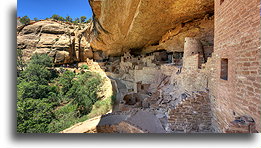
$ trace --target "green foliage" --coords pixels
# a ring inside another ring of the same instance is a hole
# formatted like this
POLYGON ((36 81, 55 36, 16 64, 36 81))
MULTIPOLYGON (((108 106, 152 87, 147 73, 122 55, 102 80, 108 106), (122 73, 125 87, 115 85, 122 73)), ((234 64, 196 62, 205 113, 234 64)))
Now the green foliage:
POLYGON ((59 21, 65 21, 65 19, 63 17, 56 14, 55 14, 53 15, 52 15, 51 19, 53 19, 59 21))
POLYGON ((92 111, 88 114, 88 117, 91 118, 101 115, 105 114, 112 109, 112 98, 113 97, 102 100, 97 101, 93 106, 93 107, 92 111))
POLYGON ((70 89, 73 85, 73 80, 75 76, 75 73, 74 73, 70 71, 66 71, 59 77, 58 84, 62 87, 61 91, 64 96, 70 89))
MULTIPOLYGON (((36 54, 32 56, 31 60, 25 69, 21 73, 18 78, 17 85, 17 131, 21 133, 43 133, 58 132, 65 129, 78 122, 86 120, 90 117, 102 114, 106 112, 110 109, 111 103, 104 100, 99 100, 97 95, 103 82, 99 74, 88 71, 81 74, 76 74, 70 71, 64 71, 59 75, 53 70, 47 68, 53 66, 51 58, 47 55, 42 55, 36 54)), ((88 69, 88 65, 83 65, 82 69, 88 69)))
POLYGON ((61 21, 65 21, 65 20, 61 15, 58 20, 61 21))
POLYGON ((51 74, 49 70, 47 70, 47 68, 41 65, 35 64, 29 64, 29 66, 21 73, 21 77, 28 82, 30 81, 34 81, 38 83, 39 84, 46 85, 48 84, 48 80, 51 78, 51 74))
POLYGON ((56 14, 55 14, 53 15, 52 15, 51 19, 58 20, 60 19, 60 16, 56 14))
POLYGON ((89 69, 88 65, 83 65, 81 66, 80 67, 80 68, 85 70, 89 70, 89 69))
POLYGON ((116 95, 112 95, 111 98, 111 105, 115 105, 114 104, 116 101, 116 95))
POLYGON ((30 22, 30 18, 27 16, 23 16, 25 17, 20 18, 20 22, 24 25, 31 23, 30 22))
POLYGON ((54 133, 59 132, 70 127, 71 126, 79 122, 81 122, 86 120, 89 118, 86 116, 84 116, 80 118, 77 117, 77 105, 75 104, 70 103, 63 106, 61 107, 54 112, 55 116, 55 119, 48 125, 49 133, 54 133))
POLYGON ((80 75, 76 81, 74 81, 72 88, 68 91, 67 96, 70 98, 74 98, 73 103, 78 105, 79 116, 85 115, 89 113, 91 111, 92 107, 93 104, 98 100, 97 95, 97 91, 98 93, 101 83, 102 85, 102 81, 101 77, 98 74, 90 72, 83 73, 85 74, 80 75))
POLYGON ((81 16, 80 18, 80 22, 83 23, 85 23, 86 19, 86 16, 81 16))
POLYGON ((49 124, 48 128, 50 133, 60 132, 61 131, 68 128, 77 123, 82 122, 94 117, 105 114, 112 109, 112 100, 111 98, 107 98, 107 99, 97 101, 93 106, 93 108, 89 114, 81 117, 78 117, 77 110, 77 104, 69 103, 64 106, 61 107, 54 112, 56 118, 49 124))
POLYGON ((30 64, 34 64, 41 65, 47 67, 52 67, 53 65, 53 59, 46 54, 35 54, 31 57, 30 64))
POLYGON ((21 76, 18 78, 17 91, 17 131, 23 133, 44 133, 48 131, 48 125, 54 117, 52 111, 55 103, 51 102, 52 100, 49 99, 50 96, 57 93, 57 88, 54 86, 49 86, 48 84, 51 78, 51 74, 49 70, 48 70, 46 66, 50 66, 50 64, 45 56, 40 56, 34 55, 31 60, 29 64, 25 69, 25 70, 21 72, 21 76))
POLYGON ((38 83, 40 82, 35 81, 31 81, 27 82, 28 81, 23 81, 17 85, 18 93, 19 96, 24 99, 25 98, 39 99, 44 98, 48 98, 51 92, 54 93, 58 90, 57 89, 55 86, 42 85, 38 83))
POLYGON ((80 19, 79 18, 75 18, 73 22, 74 23, 76 24, 80 23, 80 19))
POLYGON ((86 23, 90 23, 92 19, 90 17, 86 22, 86 23))
POLYGON ((28 65, 25 69, 25 70, 20 73, 22 79, 26 80, 27 82, 32 81, 34 81, 38 83, 38 84, 47 85, 49 80, 53 77, 52 73, 46 68, 53 65, 52 62, 51 58, 47 55, 34 54, 31 59, 30 63, 28 65))
POLYGON ((73 21, 71 17, 70 16, 66 16, 65 21, 67 22, 71 22, 72 24, 73 21))
POLYGON ((83 74, 77 75, 70 71, 66 71, 56 80, 60 88, 60 99, 67 101, 61 101, 68 104, 57 108, 55 112, 55 118, 49 125, 49 132, 53 133, 54 132, 58 132, 70 127, 71 126, 76 123, 84 121, 91 117, 103 114, 107 112, 111 109, 111 104, 106 100, 97 101, 97 93, 102 83, 101 77, 97 73, 87 72, 83 74))
POLYGON ((49 103, 47 99, 34 99, 28 98, 22 99, 24 98, 18 98, 17 105, 17 132, 22 133, 46 133, 48 130, 48 126, 51 122, 54 117, 54 115, 52 112, 52 108, 53 108, 52 104, 49 103))
POLYGON ((39 19, 38 18, 34 18, 34 21, 39 21, 39 19))
POLYGON ((88 19, 86 22, 87 17, 85 16, 81 16, 79 19, 78 17, 74 18, 74 19, 69 16, 66 16, 64 19, 63 17, 56 14, 53 14, 55 15, 51 15, 53 16, 49 18, 59 21, 61 21, 68 22, 76 24, 81 23, 87 23, 85 22, 89 23, 91 20, 92 19, 88 19))

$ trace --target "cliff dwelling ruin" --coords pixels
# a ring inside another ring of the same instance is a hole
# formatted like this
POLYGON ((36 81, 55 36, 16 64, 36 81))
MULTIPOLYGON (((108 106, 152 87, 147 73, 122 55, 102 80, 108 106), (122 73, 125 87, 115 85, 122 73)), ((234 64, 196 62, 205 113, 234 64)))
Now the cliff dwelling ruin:
POLYGON ((49 26, 43 21, 25 27, 18 33, 18 47, 26 49, 25 54, 32 53, 32 47, 36 48, 35 52, 44 52, 54 57, 56 65, 79 63, 85 63, 91 66, 94 62, 103 71, 110 80, 116 99, 112 112, 102 116, 96 128, 97 133, 252 133, 261 132, 261 69, 260 64, 261 60, 260 47, 260 2, 251 0, 238 1, 220 0, 151 0, 99 0, 88 0, 93 10, 93 23, 80 28, 67 26, 63 28, 53 21, 49 26), (56 32, 44 30, 48 28, 55 28, 56 32), (27 40, 35 38, 28 44, 27 40))

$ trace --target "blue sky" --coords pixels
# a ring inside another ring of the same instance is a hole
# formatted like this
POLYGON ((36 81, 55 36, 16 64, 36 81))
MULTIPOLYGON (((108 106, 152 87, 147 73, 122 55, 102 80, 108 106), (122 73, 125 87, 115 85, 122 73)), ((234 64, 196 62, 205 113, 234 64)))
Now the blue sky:
POLYGON ((92 13, 88 0, 18 0, 17 3, 17 16, 21 17, 27 15, 30 19, 34 19, 35 17, 39 19, 44 19, 48 17, 50 17, 54 14, 57 14, 63 17, 65 17, 68 15, 72 17, 73 18, 84 16, 88 17, 86 18, 90 18, 92 17, 92 13))

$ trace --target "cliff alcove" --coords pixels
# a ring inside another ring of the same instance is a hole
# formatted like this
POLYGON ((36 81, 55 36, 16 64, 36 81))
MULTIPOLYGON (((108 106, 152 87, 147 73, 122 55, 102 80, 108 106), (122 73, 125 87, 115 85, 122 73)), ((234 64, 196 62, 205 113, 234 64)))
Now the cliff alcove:
MULTIPOLYGON (((95 127, 92 120, 81 125, 92 124, 92 128, 80 132, 117 133, 253 133, 261 131, 261 87, 260 82, 261 78, 260 69, 260 27, 259 2, 250 0, 243 1, 224 1, 221 5, 219 0, 117 0, 89 0, 93 13, 93 19, 90 23, 80 26, 47 20, 33 23, 18 29, 17 33, 18 43, 18 48, 23 49, 24 58, 28 60, 33 53, 45 53, 54 58, 54 63, 58 66, 65 64, 89 65, 91 70, 101 73, 106 79, 108 93, 114 93, 115 101, 111 112, 95 119, 95 127), (246 12, 242 10, 252 10, 246 12)), ((62 132, 73 132, 68 129, 62 132)))

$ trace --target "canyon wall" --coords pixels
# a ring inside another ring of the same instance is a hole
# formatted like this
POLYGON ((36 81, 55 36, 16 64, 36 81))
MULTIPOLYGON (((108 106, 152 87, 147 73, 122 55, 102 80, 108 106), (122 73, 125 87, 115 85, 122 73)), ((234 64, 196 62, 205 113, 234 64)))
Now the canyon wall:
POLYGON ((33 22, 27 25, 23 25, 17 26, 17 48, 22 50, 24 61, 28 61, 32 55, 32 54, 36 53, 43 54, 47 54, 54 58, 54 64, 69 64, 84 61, 88 58, 93 58, 93 53, 90 47, 89 39, 85 37, 90 31, 91 24, 80 24, 76 25, 74 24, 51 20, 43 20, 41 21, 33 22))

